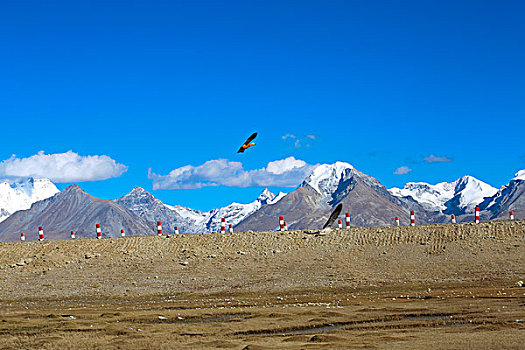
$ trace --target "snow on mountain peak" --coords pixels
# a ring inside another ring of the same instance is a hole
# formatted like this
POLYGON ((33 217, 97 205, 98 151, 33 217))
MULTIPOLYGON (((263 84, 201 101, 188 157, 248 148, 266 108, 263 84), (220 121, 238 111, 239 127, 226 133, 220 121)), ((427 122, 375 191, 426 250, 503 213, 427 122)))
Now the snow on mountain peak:
POLYGON ((0 222, 4 220, 10 215, 16 211, 29 209, 33 203, 51 197, 60 191, 56 187, 49 179, 35 178, 29 178, 15 181, 11 180, 0 180, 0 222))
POLYGON ((428 207, 436 208, 443 211, 447 209, 450 202, 453 198, 459 209, 468 211, 483 201, 483 198, 492 196, 498 191, 495 188, 471 176, 467 175, 453 182, 442 182, 435 185, 422 182, 410 182, 406 184, 403 189, 395 188, 388 189, 392 194, 399 197, 411 197, 419 203, 428 207))
POLYGON ((491 197, 497 193, 497 189, 471 176, 467 175, 457 180, 457 184, 455 188, 456 194, 459 194, 459 206, 466 209, 468 211, 473 208, 477 205, 482 202, 485 197, 491 197))
POLYGON ((512 179, 515 180, 520 180, 525 181, 525 169, 524 169, 522 170, 521 170, 516 173, 514 178, 512 179))
POLYGON ((388 191, 395 196, 402 197, 411 197, 420 204, 432 207, 436 207, 442 210, 446 209, 445 203, 453 197, 455 193, 454 191, 457 181, 453 182, 443 182, 433 185, 422 182, 412 182, 406 183, 402 189, 398 188, 392 188, 388 191))
POLYGON ((266 203, 271 201, 275 198, 275 194, 274 194, 267 189, 269 188, 265 188, 262 193, 261 193, 257 199, 257 201, 263 202, 266 203))
POLYGON ((130 193, 131 194, 142 194, 147 192, 146 190, 139 186, 135 186, 137 187, 134 187, 130 193))
POLYGON ((348 174, 355 169, 353 166, 348 163, 339 161, 332 164, 322 164, 316 167, 311 174, 303 182, 302 186, 308 184, 318 192, 323 195, 328 195, 334 193, 341 181, 345 179, 348 174))

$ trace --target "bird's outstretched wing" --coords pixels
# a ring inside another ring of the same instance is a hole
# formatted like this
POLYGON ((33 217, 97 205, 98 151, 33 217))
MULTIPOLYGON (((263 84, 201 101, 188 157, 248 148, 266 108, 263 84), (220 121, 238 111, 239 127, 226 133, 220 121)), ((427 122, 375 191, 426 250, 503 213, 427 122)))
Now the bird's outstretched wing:
POLYGON ((245 142, 239 149, 237 153, 244 153, 244 151, 250 146, 248 146, 252 140, 253 141, 256 137, 257 135, 257 131, 256 133, 253 133, 245 142))
POLYGON ((324 229, 331 226, 340 214, 342 210, 342 204, 340 203, 335 209, 332 213, 329 218, 325 224, 322 229, 324 229))
POLYGON ((248 144, 256 138, 258 133, 256 132, 254 133, 248 138, 244 144, 248 144))

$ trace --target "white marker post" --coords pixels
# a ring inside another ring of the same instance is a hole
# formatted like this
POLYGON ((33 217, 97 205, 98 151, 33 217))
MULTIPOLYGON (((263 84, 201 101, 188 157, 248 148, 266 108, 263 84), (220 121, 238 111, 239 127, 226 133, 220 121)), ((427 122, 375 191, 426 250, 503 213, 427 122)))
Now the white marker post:
POLYGON ((121 237, 125 237, 125 230, 123 229, 121 229, 120 233, 121 231, 121 237))
POLYGON ((338 222, 338 228, 339 230, 342 229, 342 220, 339 219, 338 222))
POLYGON ((175 226, 175 234, 179 234, 179 230, 177 226, 175 226))
POLYGON ((75 232, 73 231, 70 232, 71 238, 71 239, 75 239, 75 232))
POLYGON ((25 235, 23 231, 21 234, 20 240, 21 238, 21 241, 25 241, 25 235))
POLYGON ((451 217, 451 222, 455 224, 456 222, 456 218, 454 214, 452 214, 451 217))
POLYGON ((396 226, 400 226, 400 222, 399 217, 395 217, 395 220, 396 226))
POLYGON ((229 224, 229 233, 233 233, 233 225, 231 224, 229 224))
POLYGON ((510 220, 514 220, 514 215, 513 211, 510 211, 509 216, 510 220))

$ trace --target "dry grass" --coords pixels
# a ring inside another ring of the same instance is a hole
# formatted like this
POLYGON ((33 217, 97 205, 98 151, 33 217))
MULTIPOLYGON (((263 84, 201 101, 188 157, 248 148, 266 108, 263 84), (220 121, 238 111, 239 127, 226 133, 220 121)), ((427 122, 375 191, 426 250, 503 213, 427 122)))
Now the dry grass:
POLYGON ((276 232, 169 237, 129 237, 122 239, 85 240, 53 242, 0 243, 0 349, 189 349, 212 348, 250 349, 305 349, 309 348, 346 349, 522 349, 525 337, 525 288, 515 287, 515 281, 524 279, 525 222, 521 221, 457 225, 345 230, 323 237, 314 237, 303 232, 281 233, 276 232))

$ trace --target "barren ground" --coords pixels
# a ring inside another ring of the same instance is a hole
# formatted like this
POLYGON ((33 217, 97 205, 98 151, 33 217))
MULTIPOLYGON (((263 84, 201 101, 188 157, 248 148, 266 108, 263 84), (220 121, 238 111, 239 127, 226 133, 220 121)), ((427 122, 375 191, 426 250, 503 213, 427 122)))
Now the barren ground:
POLYGON ((262 349, 352 348, 361 349, 523 349, 525 342, 525 287, 516 287, 516 281, 525 280, 525 221, 382 228, 352 228, 317 237, 304 231, 193 235, 135 237, 57 241, 0 243, 0 349, 194 349, 207 348, 262 349))

